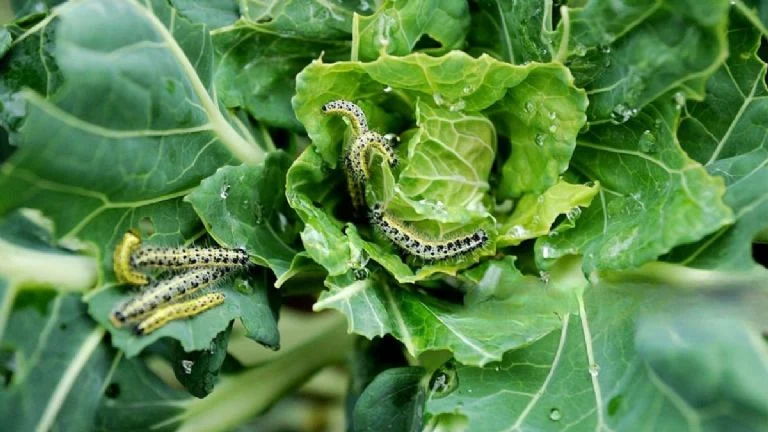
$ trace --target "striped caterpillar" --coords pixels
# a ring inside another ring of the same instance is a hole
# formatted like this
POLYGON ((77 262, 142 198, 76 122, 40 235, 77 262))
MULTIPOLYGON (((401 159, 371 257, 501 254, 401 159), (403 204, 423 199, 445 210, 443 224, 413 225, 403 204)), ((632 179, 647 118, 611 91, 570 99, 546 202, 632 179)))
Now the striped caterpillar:
POLYGON ((198 268, 172 276, 171 278, 159 281, 119 306, 111 313, 110 320, 116 328, 120 328, 126 323, 139 320, 161 307, 197 292, 203 288, 219 282, 231 273, 231 269, 223 268, 198 268))
POLYGON ((321 110, 327 114, 337 114, 347 119, 355 138, 353 143, 344 155, 344 166, 346 174, 348 187, 355 209, 359 210, 365 207, 365 185, 369 177, 368 162, 372 151, 380 153, 391 167, 395 167, 398 163, 396 155, 391 145, 391 139, 383 136, 376 132, 368 130, 366 117, 362 109, 357 105, 351 102, 343 100, 335 100, 324 105, 321 110))
POLYGON ((134 231, 128 231, 115 249, 113 256, 113 268, 118 281, 135 285, 144 285, 148 284, 148 278, 140 269, 158 270, 157 269, 173 270, 208 267, 217 267, 231 269, 240 268, 246 266, 250 260, 248 254, 245 250, 239 249, 192 247, 167 248, 155 247, 141 247, 141 237, 134 231))
POLYGON ((162 327, 171 321, 198 315, 205 311, 221 304, 225 301, 226 296, 222 293, 215 292, 202 295, 193 299, 169 305, 159 309, 150 314, 147 318, 138 323, 133 329, 134 334, 139 336, 148 334, 162 327))
POLYGON ((380 204, 375 204, 370 213, 370 218, 372 222, 380 231, 386 237, 399 248, 411 255, 420 258, 427 263, 431 263, 453 259, 468 255, 484 247, 489 242, 489 236, 484 230, 480 229, 471 234, 445 239, 438 240, 426 238, 411 227, 387 213, 380 204))

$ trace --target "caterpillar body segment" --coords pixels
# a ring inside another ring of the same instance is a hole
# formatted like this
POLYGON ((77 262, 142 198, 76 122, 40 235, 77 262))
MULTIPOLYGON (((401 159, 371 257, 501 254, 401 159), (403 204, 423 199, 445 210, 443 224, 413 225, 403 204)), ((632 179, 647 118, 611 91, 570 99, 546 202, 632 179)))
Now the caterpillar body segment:
POLYGON ((120 328, 126 323, 138 320, 163 306, 176 301, 222 280, 231 273, 231 269, 223 268, 199 268, 175 275, 170 278, 158 282, 116 308, 110 315, 110 320, 115 327, 120 328))
POLYGON ((487 233, 481 229, 467 235, 438 240, 427 238, 416 231, 405 223, 390 215, 384 210, 380 204, 376 204, 370 211, 370 220, 382 234, 404 252, 421 259, 428 263, 433 263, 463 257, 483 248, 490 241, 487 233))
POLYGON ((196 316, 223 303, 226 297, 224 294, 216 292, 202 295, 196 298, 166 306, 155 311, 136 325, 133 329, 134 334, 138 336, 145 335, 153 332, 174 320, 196 316))
POLYGON ((347 157, 349 161, 349 167, 350 173, 359 183, 365 183, 369 177, 368 164, 369 156, 372 151, 378 151, 392 168, 398 164, 397 156, 388 139, 373 131, 369 131, 356 138, 348 152, 347 157))
POLYGON ((131 263, 132 256, 141 246, 141 239, 137 232, 131 230, 125 233, 122 239, 115 248, 113 255, 113 269, 118 282, 136 285, 146 285, 148 282, 148 277, 144 274, 135 270, 131 263))
POLYGON ((327 114, 333 114, 342 116, 348 120, 354 136, 358 136, 368 130, 368 125, 366 117, 363 111, 359 106, 352 102, 344 100, 334 100, 323 105, 322 111, 327 114))
POLYGON ((147 247, 139 249, 132 253, 130 263, 133 268, 168 269, 180 269, 200 267, 217 267, 234 268, 246 266, 249 261, 248 253, 242 249, 211 248, 199 247, 177 248, 163 248, 147 247))

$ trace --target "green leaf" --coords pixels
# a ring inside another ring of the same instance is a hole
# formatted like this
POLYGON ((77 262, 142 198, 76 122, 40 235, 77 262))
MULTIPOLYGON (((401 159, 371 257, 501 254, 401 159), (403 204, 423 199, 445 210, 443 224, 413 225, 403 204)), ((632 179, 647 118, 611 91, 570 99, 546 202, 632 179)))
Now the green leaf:
POLYGON ((590 96, 589 119, 598 122, 611 120, 617 123, 623 123, 658 97, 675 90, 681 90, 680 98, 686 95, 699 99, 703 98, 703 83, 727 57, 726 30, 729 2, 725 0, 685 1, 645 1, 630 0, 618 2, 588 1, 582 8, 571 9, 557 27, 562 43, 558 50, 569 53, 557 55, 564 62, 566 57, 578 85, 587 89, 590 96))
POLYGON ((462 48, 470 18, 466 0, 426 0, 408 0, 402 1, 386 0, 373 15, 359 18, 359 31, 358 47, 360 60, 367 61, 373 60, 382 55, 403 56, 411 53, 426 36, 430 42, 436 46, 426 46, 428 52, 433 55, 439 55, 451 50, 462 48))
POLYGON ((571 184, 561 180, 540 195, 532 194, 525 194, 516 204, 515 210, 509 216, 497 218, 502 225, 497 240, 497 245, 501 247, 513 245, 519 245, 522 241, 539 237, 549 234, 552 225, 558 216, 565 214, 574 219, 580 211, 580 207, 588 207, 599 190, 599 183, 591 186, 571 184))
MULTIPOLYGON (((339 181, 338 166, 345 130, 342 120, 322 114, 321 106, 332 99, 364 100, 363 106, 372 130, 393 131, 406 115, 419 127, 403 134, 409 139, 399 148, 401 170, 394 172, 397 184, 389 190, 381 190, 391 183, 376 181, 377 168, 372 169, 373 194, 379 197, 392 197, 387 209, 429 236, 440 238, 451 232, 471 232, 481 228, 492 234, 495 229, 483 202, 491 166, 496 154, 494 129, 480 111, 495 105, 507 94, 528 94, 531 86, 541 91, 542 109, 533 110, 518 128, 533 142, 537 125, 546 123, 547 130, 556 123, 560 129, 549 142, 553 148, 546 151, 562 152, 557 146, 566 146, 564 163, 551 163, 552 178, 532 180, 541 174, 530 172, 521 182, 542 185, 555 182, 566 165, 576 134, 584 121, 585 95, 570 85, 570 76, 562 66, 534 64, 514 66, 483 56, 477 59, 454 50, 445 56, 432 58, 418 53, 403 57, 382 57, 371 63, 339 62, 331 64, 313 62, 297 78, 297 94, 293 101, 297 116, 305 126, 314 146, 299 158, 288 173, 288 201, 306 224, 302 237, 308 254, 333 275, 339 275, 364 266, 363 250, 374 260, 386 267, 401 282, 415 282, 437 272, 455 274, 467 262, 445 263, 414 272, 393 252, 364 241, 351 227, 346 233, 355 244, 350 246, 343 231, 344 223, 339 217, 346 210, 332 211, 339 203, 331 191, 345 188, 339 181), (552 107, 561 117, 553 120, 547 107, 550 99, 558 103, 552 107)), ((500 123, 518 106, 513 103, 502 102, 492 110, 500 123)), ((480 255, 494 254, 494 248, 490 245, 480 255)))
POLYGON ((569 307, 570 291, 547 285, 537 279, 510 288, 509 297, 496 298, 470 305, 457 304, 411 288, 405 285, 398 286, 380 274, 372 273, 368 278, 357 280, 350 275, 329 278, 326 282, 329 290, 322 293, 313 310, 335 309, 345 314, 349 323, 349 330, 369 338, 391 334, 402 342, 411 355, 416 356, 428 351, 447 349, 454 353, 458 361, 467 364, 481 365, 500 359, 504 352, 533 342, 559 325, 558 315, 565 314, 569 307))
POLYGON ((192 21, 206 24, 209 29, 214 29, 232 24, 240 17, 240 13, 238 5, 235 0, 210 0, 203 2, 192 0, 171 0, 173 7, 177 9, 181 15, 192 21))
POLYGON ((470 50, 481 50, 503 61, 514 64, 522 64, 533 61, 538 62, 546 62, 551 60, 553 52, 552 41, 552 2, 546 2, 488 0, 475 0, 473 6, 471 27, 468 33, 468 45, 470 50))
POLYGON ((272 125, 300 130, 302 126, 296 120, 289 101, 295 92, 295 76, 300 70, 314 59, 321 57, 333 60, 348 59, 351 48, 352 15, 356 8, 362 9, 366 3, 346 1, 341 3, 316 0, 299 2, 289 1, 267 2, 245 1, 241 2, 243 17, 233 24, 221 27, 211 32, 216 53, 216 68, 214 77, 217 91, 226 107, 243 107, 256 119, 272 125))
POLYGON ((368 431, 372 432, 389 430, 394 431, 421 431, 423 423, 422 413, 426 390, 421 382, 425 375, 425 370, 420 367, 403 367, 388 369, 378 375, 362 394, 354 409, 354 431, 368 431))
POLYGON ((707 98, 701 102, 691 102, 686 105, 678 135, 682 147, 712 174, 723 178, 727 188, 723 201, 734 210, 736 223, 733 227, 725 227, 695 244, 675 249, 667 259, 694 267, 741 271, 754 270, 761 267, 752 260, 752 239, 767 227, 768 197, 765 186, 768 179, 766 164, 768 149, 764 136, 768 121, 767 89, 765 84, 766 64, 758 58, 756 53, 760 43, 760 33, 754 29, 738 13, 733 13, 729 41, 731 55, 727 61, 707 83, 707 98))
POLYGON ((457 412, 469 417, 469 430, 478 431, 575 429, 634 430, 640 428, 683 431, 732 429, 759 430, 768 425, 768 400, 765 389, 768 383, 768 351, 758 332, 767 325, 763 309, 768 305, 766 280, 737 286, 711 286, 694 291, 661 285, 605 284, 588 288, 580 302, 579 314, 564 316, 563 327, 527 348, 507 353, 502 361, 482 368, 457 365, 454 370, 438 370, 432 380, 434 384, 428 396, 426 411, 431 416, 457 412))
POLYGON ((573 156, 572 167, 592 180, 600 182, 599 200, 583 212, 574 229, 565 231, 556 237, 540 237, 536 244, 537 259, 541 262, 569 254, 583 254, 584 268, 588 273, 595 269, 624 269, 636 267, 654 260, 680 244, 696 241, 733 221, 733 213, 721 200, 725 190, 722 180, 710 176, 702 166, 688 157, 682 150, 675 136, 680 113, 669 97, 652 105, 619 128, 608 125, 594 126, 579 138, 577 150, 573 156))
POLYGON ((175 344, 176 349, 172 365, 176 377, 191 394, 202 399, 212 392, 221 368, 227 355, 227 347, 230 337, 233 321, 226 329, 214 337, 207 349, 190 352, 185 352, 179 344, 175 344))
POLYGON ((59 4, 63 3, 65 0, 11 0, 10 3, 16 18, 21 18, 32 14, 45 12, 59 4))
POLYGON ((522 84, 506 94, 502 101, 490 110, 490 115, 501 135, 508 138, 511 149, 510 157, 503 164, 501 181, 497 193, 500 197, 509 198, 518 197, 526 193, 540 193, 556 183, 559 177, 567 168, 576 144, 575 138, 586 121, 585 111, 589 102, 581 89, 575 89, 570 72, 555 64, 537 66, 522 84))
POLYGON ((226 293, 226 302, 191 319, 173 321, 146 336, 135 336, 127 326, 117 330, 109 320, 109 316, 114 307, 127 300, 134 293, 122 291, 114 288, 103 289, 91 294, 88 299, 90 313, 99 323, 111 332, 113 345, 123 350, 128 357, 133 357, 150 344, 164 337, 171 337, 178 340, 185 351, 197 351, 209 348, 210 343, 218 333, 226 329, 232 320, 239 318, 246 329, 248 337, 268 347, 275 349, 279 348, 279 335, 277 327, 277 313, 272 309, 269 291, 272 280, 262 271, 250 273, 247 278, 223 282, 214 289, 226 293))
POLYGON ((21 206, 39 208, 56 223, 57 237, 72 241, 77 238, 90 244, 105 269, 111 268, 111 249, 126 229, 143 224, 159 239, 172 244, 198 233, 199 223, 191 207, 179 201, 202 179, 233 159, 228 147, 249 161, 263 157, 259 149, 239 136, 221 113, 205 87, 210 85, 212 60, 209 40, 204 28, 174 17, 163 1, 153 7, 159 18, 136 2, 113 1, 85 1, 65 5, 56 10, 55 18, 41 23, 37 30, 42 33, 55 24, 55 60, 65 81, 50 100, 30 91, 23 92, 27 100, 27 114, 23 127, 18 131, 19 148, 0 170, 0 213, 21 206), (174 24, 172 32, 162 24, 172 20, 174 24), (119 52, 121 61, 115 61, 114 52, 119 52))
POLYGON ((297 251, 291 246, 297 236, 295 230, 295 213, 287 204, 285 196, 284 180, 291 161, 284 152, 274 152, 268 154, 264 162, 254 167, 242 165, 236 167, 228 166, 219 169, 210 177, 206 179, 185 198, 195 209, 210 234, 219 244, 232 248, 244 247, 255 261, 269 267, 278 277, 282 277, 289 269, 297 251))

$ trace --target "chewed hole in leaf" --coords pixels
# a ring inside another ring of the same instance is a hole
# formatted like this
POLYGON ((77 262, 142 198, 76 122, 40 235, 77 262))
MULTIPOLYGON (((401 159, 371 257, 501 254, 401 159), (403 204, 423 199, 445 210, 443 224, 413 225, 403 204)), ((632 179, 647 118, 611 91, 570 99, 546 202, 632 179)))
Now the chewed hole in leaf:
POLYGON ((141 233, 143 238, 147 238, 155 233, 155 227, 152 218, 148 217, 144 217, 139 220, 138 227, 141 233))

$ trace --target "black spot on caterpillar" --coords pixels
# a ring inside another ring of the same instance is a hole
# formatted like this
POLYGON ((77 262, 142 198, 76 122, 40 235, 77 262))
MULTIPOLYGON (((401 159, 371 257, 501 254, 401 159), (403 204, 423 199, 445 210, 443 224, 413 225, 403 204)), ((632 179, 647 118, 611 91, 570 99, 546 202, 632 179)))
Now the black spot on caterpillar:
POLYGON ((352 102, 344 100, 334 100, 323 105, 322 111, 327 114, 336 114, 340 115, 348 120, 353 132, 354 136, 358 136, 368 130, 367 119, 362 109, 357 105, 352 102))
POLYGON ((135 321, 151 313, 160 307, 176 301, 192 294, 207 286, 217 283, 230 274, 233 270, 226 268, 199 268, 175 275, 168 279, 159 281, 119 306, 111 313, 110 318, 113 325, 118 328, 122 327, 125 323, 135 321))
POLYGON ((481 229, 467 235, 447 239, 437 240, 427 238, 397 219, 387 213, 380 204, 376 204, 370 211, 370 219, 380 232, 402 250, 429 263, 447 260, 467 255, 484 247, 489 242, 489 237, 485 231, 481 229))
POLYGON ((216 292, 205 294, 193 299, 169 305, 155 311, 145 319, 136 325, 133 329, 134 334, 139 336, 148 334, 162 327, 171 321, 183 318, 193 317, 224 302, 226 297, 221 293, 216 292))

